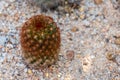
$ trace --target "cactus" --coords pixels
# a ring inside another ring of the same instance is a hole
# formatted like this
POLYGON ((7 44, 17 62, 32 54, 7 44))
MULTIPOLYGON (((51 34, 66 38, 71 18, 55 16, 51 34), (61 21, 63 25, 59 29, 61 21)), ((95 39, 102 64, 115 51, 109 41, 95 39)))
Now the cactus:
POLYGON ((23 24, 20 34, 20 39, 22 51, 22 55, 25 62, 29 67, 36 69, 47 67, 48 67, 57 61, 58 57, 58 55, 60 48, 60 31, 56 24, 51 17, 43 15, 37 15, 32 17, 29 20, 23 24))

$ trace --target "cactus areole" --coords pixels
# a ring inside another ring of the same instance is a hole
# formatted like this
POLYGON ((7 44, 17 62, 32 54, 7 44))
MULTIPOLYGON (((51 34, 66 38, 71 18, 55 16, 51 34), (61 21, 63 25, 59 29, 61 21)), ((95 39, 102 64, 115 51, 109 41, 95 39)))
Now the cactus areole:
POLYGON ((50 66, 51 65, 56 62, 58 58, 58 54, 60 49, 60 31, 56 24, 51 17, 43 15, 38 15, 34 16, 29 19, 24 23, 21 29, 20 36, 21 47, 22 51, 22 55, 25 63, 30 67, 35 68, 33 69, 38 69, 50 66))

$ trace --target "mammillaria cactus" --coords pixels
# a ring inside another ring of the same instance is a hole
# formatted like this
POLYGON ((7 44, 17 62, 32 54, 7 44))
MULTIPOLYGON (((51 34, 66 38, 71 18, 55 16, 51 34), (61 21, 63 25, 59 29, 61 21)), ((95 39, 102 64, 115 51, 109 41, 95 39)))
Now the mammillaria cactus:
POLYGON ((57 61, 58 57, 58 55, 60 47, 60 31, 56 24, 51 17, 43 15, 38 15, 31 17, 27 22, 26 21, 22 27, 20 35, 20 39, 22 50, 22 55, 25 61, 25 62, 28 66, 33 68, 36 69, 47 67, 51 65, 57 61))

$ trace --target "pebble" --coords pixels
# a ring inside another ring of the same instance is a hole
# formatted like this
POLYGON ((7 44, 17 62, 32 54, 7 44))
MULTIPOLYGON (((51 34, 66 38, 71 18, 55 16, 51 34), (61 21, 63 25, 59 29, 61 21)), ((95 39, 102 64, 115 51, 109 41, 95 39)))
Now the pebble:
POLYGON ((4 61, 7 54, 8 53, 2 53, 4 54, 0 54, 0 62, 3 62, 4 61))
POLYGON ((85 14, 81 14, 80 17, 80 19, 84 20, 83 19, 85 18, 85 14))
POLYGON ((13 47, 13 45, 9 43, 6 45, 7 48, 12 49, 13 47))
POLYGON ((72 28, 71 31, 74 32, 75 32, 79 30, 76 26, 72 28))
POLYGON ((99 4, 103 3, 103 0, 94 0, 95 4, 99 5, 99 4))
POLYGON ((14 20, 17 21, 19 20, 19 15, 20 14, 16 13, 14 15, 14 20))
POLYGON ((90 24, 91 23, 87 20, 83 20, 82 22, 85 26, 89 26, 90 24))
POLYGON ((3 46, 4 46, 5 40, 6 42, 6 37, 2 36, 0 36, 0 45, 3 46))
POLYGON ((45 77, 49 78, 47 77, 49 77, 49 73, 47 71, 45 74, 45 77))
POLYGON ((0 30, 3 31, 1 32, 8 33, 9 29, 7 27, 4 27, 0 30))
POLYGON ((72 21, 73 20, 77 20, 78 19, 77 15, 73 14, 72 13, 70 17, 72 21))
POLYGON ((115 59, 115 55, 112 53, 107 53, 106 57, 109 61, 110 60, 114 61, 115 59))
POLYGON ((70 62, 69 61, 65 63, 65 67, 68 68, 70 67, 70 62))
POLYGON ((116 45, 120 45, 120 37, 119 37, 115 39, 115 43, 116 45))
POLYGON ((0 13, 0 17, 3 15, 1 11, 0 13))
POLYGON ((28 69, 27 72, 28 74, 32 74, 32 70, 28 69))
POLYGON ((24 72, 27 73, 28 69, 26 68, 25 67, 24 72))
POLYGON ((85 72, 89 72, 91 68, 92 63, 92 59, 91 59, 90 55, 86 56, 85 56, 82 61, 82 65, 84 73, 85 72))
POLYGON ((63 80, 71 80, 71 75, 70 74, 66 74, 65 77, 65 79, 63 80))
POLYGON ((120 55, 117 55, 116 58, 116 62, 119 67, 120 65, 120 55))
POLYGON ((16 62, 16 66, 22 67, 26 66, 22 63, 18 62, 17 64, 16 62))
POLYGON ((110 60, 116 63, 118 67, 119 65, 120 67, 120 55, 116 53, 117 54, 111 53, 110 52, 106 54, 108 55, 106 56, 108 60, 110 60))
POLYGON ((66 56, 68 60, 73 60, 74 58, 75 53, 74 52, 73 50, 69 50, 66 52, 66 56))
POLYGON ((57 76, 60 78, 62 74, 63 73, 59 73, 57 76))
POLYGON ((84 12, 82 11, 86 10, 82 7, 80 7, 79 10, 80 12, 84 12))
POLYGON ((76 58, 80 59, 82 57, 79 53, 78 55, 77 53, 76 58))

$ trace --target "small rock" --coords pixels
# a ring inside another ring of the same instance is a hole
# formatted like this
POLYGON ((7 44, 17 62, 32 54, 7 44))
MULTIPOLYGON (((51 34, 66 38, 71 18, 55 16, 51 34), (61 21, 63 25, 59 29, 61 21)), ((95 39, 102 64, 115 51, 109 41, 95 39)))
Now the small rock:
POLYGON ((83 20, 83 23, 85 26, 89 26, 90 24, 91 23, 87 20, 83 20))
POLYGON ((120 65, 120 55, 117 55, 116 58, 116 62, 119 67, 120 65))
POLYGON ((0 13, 0 17, 3 15, 1 11, 0 13))
POLYGON ((65 77, 65 79, 63 80, 71 80, 72 76, 70 74, 66 74, 65 77))
POLYGON ((28 69, 27 73, 28 71, 28 74, 32 74, 32 70, 28 69))
POLYGON ((86 56, 85 56, 82 61, 82 65, 84 73, 85 72, 87 72, 91 70, 92 63, 92 59, 91 59, 90 55, 86 56))
POLYGON ((64 9, 66 13, 71 13, 72 11, 72 10, 69 6, 65 6, 64 9))
POLYGON ((61 77, 62 73, 60 73, 56 76, 59 78, 61 77))
POLYGON ((108 60, 110 60, 114 62, 119 66, 120 64, 120 55, 112 53, 107 53, 107 56, 106 56, 108 60))
POLYGON ((76 58, 80 59, 82 57, 80 56, 82 55, 78 54, 77 53, 76 58))
POLYGON ((63 5, 62 4, 61 0, 35 0, 34 2, 39 6, 41 7, 42 11, 48 11, 50 8, 50 10, 54 10, 54 9, 58 8, 59 5, 63 5))
POLYGON ((68 32, 67 34, 67 38, 71 41, 72 41, 72 34, 68 32))
POLYGON ((49 73, 45 73, 45 76, 48 77, 49 77, 49 73))
POLYGON ((7 48, 12 49, 13 47, 13 45, 9 43, 6 45, 7 48))
POLYGON ((115 55, 112 53, 107 53, 106 58, 109 60, 113 60, 111 61, 115 60, 115 55))
POLYGON ((6 27, 1 30, 5 33, 8 33, 9 29, 6 27))
POLYGON ((116 45, 120 45, 120 37, 116 38, 114 42, 116 45))
POLYGON ((4 36, 0 36, 0 42, 1 46, 4 46, 5 40, 6 42, 6 37, 4 36))
POLYGON ((69 68, 70 66, 70 61, 67 61, 65 64, 65 68, 69 68))
POLYGON ((25 68, 24 71, 26 74, 28 69, 26 68, 25 68))
POLYGON ((95 4, 99 5, 99 4, 103 3, 103 0, 94 0, 95 4))
POLYGON ((83 6, 82 8, 81 6, 79 9, 80 12, 83 12, 84 10, 83 6))
POLYGON ((82 0, 67 0, 69 5, 74 8, 78 8, 78 7, 82 0))
POLYGON ((76 27, 74 27, 70 30, 73 32, 79 31, 78 30, 78 28, 76 27))
POLYGON ((81 14, 80 17, 80 19, 85 19, 85 15, 83 14, 81 14))
POLYGON ((68 60, 73 60, 74 58, 74 54, 75 54, 73 50, 68 50, 66 56, 68 60))
POLYGON ((78 20, 78 16, 74 15, 76 14, 71 14, 71 20, 78 20))
POLYGON ((14 15, 14 20, 17 21, 19 20, 19 15, 20 14, 16 13, 14 15))

